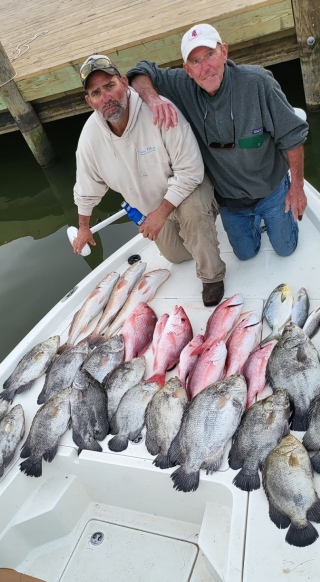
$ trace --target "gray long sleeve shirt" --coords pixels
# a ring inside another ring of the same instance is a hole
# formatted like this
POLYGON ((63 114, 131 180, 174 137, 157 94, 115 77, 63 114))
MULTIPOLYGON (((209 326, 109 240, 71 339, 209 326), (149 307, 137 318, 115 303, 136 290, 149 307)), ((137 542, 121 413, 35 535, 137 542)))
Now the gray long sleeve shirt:
POLYGON ((258 200, 271 194, 279 185, 289 168, 286 152, 304 143, 307 137, 308 124, 298 117, 271 72, 259 66, 251 65, 237 65, 229 59, 225 66, 223 81, 217 94, 212 98, 191 79, 183 69, 164 69, 149 61, 141 61, 126 74, 130 81, 136 74, 145 74, 149 76, 158 92, 174 102, 190 123, 198 141, 207 172, 215 188, 216 196, 220 205, 225 205, 232 210, 237 210, 254 205, 258 200), (224 144, 236 143, 234 148, 216 149, 207 145, 213 142, 224 144))

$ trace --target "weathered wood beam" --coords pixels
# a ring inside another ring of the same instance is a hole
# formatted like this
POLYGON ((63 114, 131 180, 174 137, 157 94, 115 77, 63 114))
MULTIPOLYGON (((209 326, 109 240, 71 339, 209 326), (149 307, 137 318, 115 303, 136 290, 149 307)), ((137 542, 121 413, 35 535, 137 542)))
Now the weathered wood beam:
POLYGON ((307 109, 316 111, 320 110, 320 4, 319 0, 292 0, 292 4, 300 56, 301 66, 307 109))
POLYGON ((26 103, 22 97, 14 81, 15 72, 7 55, 0 41, 0 92, 14 121, 19 129, 37 161, 41 167, 47 167, 53 164, 56 158, 53 148, 37 116, 30 103, 26 103))

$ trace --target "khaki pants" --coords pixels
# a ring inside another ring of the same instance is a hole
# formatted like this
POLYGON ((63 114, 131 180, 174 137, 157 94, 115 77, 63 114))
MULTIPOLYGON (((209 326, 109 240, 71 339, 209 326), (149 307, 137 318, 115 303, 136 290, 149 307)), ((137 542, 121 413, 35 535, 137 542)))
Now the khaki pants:
POLYGON ((43 580, 17 572, 15 570, 4 568, 0 568, 0 582, 45 582, 43 580))
POLYGON ((220 256, 219 246, 215 222, 218 212, 218 208, 213 193, 213 188, 207 176, 205 176, 204 180, 187 199, 182 202, 170 215, 155 241, 162 255, 172 263, 179 263, 193 258, 195 260, 197 277, 204 283, 218 282, 224 279, 225 273, 225 265, 220 256))

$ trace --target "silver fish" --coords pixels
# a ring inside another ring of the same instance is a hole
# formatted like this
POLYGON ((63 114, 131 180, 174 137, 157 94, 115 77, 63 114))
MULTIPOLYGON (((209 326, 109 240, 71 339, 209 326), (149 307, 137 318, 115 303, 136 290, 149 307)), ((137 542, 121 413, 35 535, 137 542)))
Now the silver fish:
POLYGON ((312 403, 309 410, 309 428, 305 433, 303 437, 302 442, 305 447, 308 451, 315 451, 315 454, 311 458, 311 463, 314 470, 318 473, 320 473, 320 397, 317 397, 312 403))
POLYGON ((22 407, 19 403, 9 411, 0 422, 0 478, 3 474, 5 469, 9 464, 13 458, 18 445, 23 437, 25 429, 25 423, 24 412, 22 407))
POLYGON ((144 356, 142 356, 121 364, 112 372, 108 375, 103 385, 106 391, 108 400, 108 416, 109 422, 116 411, 123 395, 131 388, 139 383, 143 379, 146 368, 146 361, 144 356))
POLYGON ((239 424, 246 402, 246 383, 243 375, 237 374, 214 384, 206 388, 195 397, 189 404, 184 413, 180 429, 169 448, 169 458, 172 463, 181 465, 176 471, 171 474, 175 489, 186 492, 194 491, 199 487, 200 469, 206 469, 207 474, 218 470, 222 462, 225 445, 235 432, 239 424))
POLYGON ((290 400, 294 407, 294 414, 292 420, 292 429, 298 431, 303 431, 307 430, 309 422, 308 417, 309 406, 314 398, 320 394, 320 362, 319 355, 314 345, 302 329, 292 322, 285 326, 281 337, 271 352, 267 365, 266 372, 266 378, 273 390, 280 389, 287 389, 288 391, 290 400))
POLYGON ((269 453, 263 466, 262 480, 269 504, 269 516, 273 523, 281 530, 290 526, 285 538, 286 542, 293 546, 304 547, 313 543, 318 537, 318 533, 310 521, 320 522, 320 501, 314 487, 310 460, 306 450, 299 440, 292 435, 288 435, 269 453))
POLYGON ((302 286, 294 298, 292 312, 291 321, 303 329, 303 327, 308 317, 309 309, 310 304, 308 295, 306 289, 302 286))
POLYGON ((116 435, 108 443, 109 449, 114 452, 121 452, 127 448, 129 440, 135 440, 141 432, 145 422, 145 412, 148 404, 155 393, 159 388, 159 384, 156 382, 145 383, 141 382, 127 391, 121 399, 116 412, 113 416, 110 423, 110 433, 116 435))
POLYGON ((310 339, 317 333, 320 327, 320 306, 319 306, 313 310, 308 317, 303 327, 303 329, 307 335, 310 339))
POLYGON ((20 470, 29 476, 40 477, 42 474, 42 457, 46 462, 51 462, 54 458, 57 452, 59 443, 61 436, 68 430, 70 423, 70 397, 72 388, 68 387, 59 393, 39 408, 34 418, 27 438, 21 450, 20 457, 27 459, 20 464, 20 470))
POLYGON ((271 293, 267 300, 263 310, 263 315, 272 331, 270 335, 263 339, 261 345, 271 340, 271 339, 280 337, 280 332, 283 327, 289 320, 292 314, 293 296, 290 287, 286 284, 280 284, 271 293))
POLYGON ((98 381, 94 380, 85 370, 79 370, 76 374, 72 387, 70 398, 72 426, 72 437, 75 444, 79 447, 78 454, 84 449, 102 452, 102 448, 98 442, 103 440, 108 435, 107 397, 105 392, 98 381))
POLYGON ((77 371, 87 357, 89 352, 89 348, 88 343, 81 343, 64 352, 56 358, 48 371, 47 371, 44 385, 38 397, 37 402, 39 404, 43 404, 60 391, 69 386, 71 386, 77 371))
POLYGON ((111 372, 120 364, 122 363, 124 356, 124 344, 122 335, 111 338, 92 352, 84 363, 82 368, 90 373, 92 377, 102 383, 107 376, 111 372))
POLYGON ((113 289, 119 278, 119 274, 117 272, 113 272, 105 276, 89 295, 79 310, 75 314, 71 323, 67 341, 67 346, 74 345, 80 333, 85 332, 90 321, 102 311, 108 302, 113 289))
POLYGON ((44 341, 39 343, 29 351, 25 355, 20 361, 15 369, 10 376, 4 383, 2 393, 0 393, 0 399, 3 399, 12 402, 15 395, 30 389, 36 379, 40 377, 48 368, 56 354, 58 350, 60 342, 60 338, 57 334, 44 341))
POLYGON ((113 290, 107 305, 104 310, 95 328, 88 338, 91 347, 100 344, 102 340, 101 335, 116 316, 125 303, 137 282, 142 276, 146 268, 147 264, 146 262, 138 261, 130 266, 123 274, 118 281, 113 290))
POLYGON ((277 390, 274 394, 262 400, 255 403, 244 413, 239 426, 234 436, 233 443, 229 453, 229 464, 232 469, 241 469, 233 480, 235 486, 244 491, 252 491, 260 488, 260 479, 258 470, 262 465, 269 452, 280 442, 283 437, 289 434, 290 430, 289 426, 290 406, 288 394, 286 390, 277 390))
POLYGON ((146 428, 146 445, 148 452, 152 455, 158 455, 152 463, 163 470, 172 466, 168 454, 169 448, 173 439, 179 431, 183 414, 188 402, 186 391, 182 383, 177 377, 173 377, 164 386, 155 393, 146 410, 145 420, 146 428))
POLYGON ((137 282, 131 293, 120 311, 109 327, 105 330, 105 335, 109 337, 115 334, 122 326, 124 322, 132 311, 139 303, 151 301, 160 285, 164 283, 169 276, 170 273, 168 269, 158 269, 144 274, 142 278, 137 282))

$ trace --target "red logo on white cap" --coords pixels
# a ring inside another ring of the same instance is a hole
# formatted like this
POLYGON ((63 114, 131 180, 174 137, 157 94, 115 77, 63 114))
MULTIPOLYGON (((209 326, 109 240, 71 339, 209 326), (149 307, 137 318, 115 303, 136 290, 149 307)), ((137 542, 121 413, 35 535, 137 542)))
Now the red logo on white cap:
POLYGON ((197 36, 202 35, 202 31, 200 29, 200 31, 196 29, 193 29, 191 33, 190 35, 189 33, 188 41, 190 41, 194 40, 197 36))

